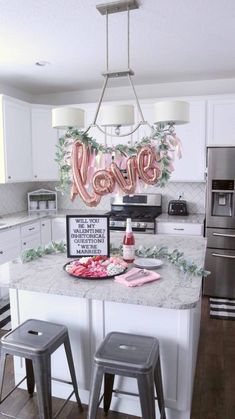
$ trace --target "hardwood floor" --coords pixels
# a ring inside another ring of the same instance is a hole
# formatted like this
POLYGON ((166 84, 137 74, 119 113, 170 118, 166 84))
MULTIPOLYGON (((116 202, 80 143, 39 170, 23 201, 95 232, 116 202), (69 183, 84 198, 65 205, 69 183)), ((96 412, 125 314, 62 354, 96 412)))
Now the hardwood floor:
MULTIPOLYGON (((235 419, 235 399, 234 395, 235 383, 235 321, 218 320, 209 318, 209 312, 208 299, 203 297, 201 331, 194 389, 191 419, 235 419)), ((26 391, 20 390, 16 390, 0 407, 1 414, 0 419, 6 419, 4 413, 20 419, 37 419, 37 402, 36 397, 29 399, 26 391)), ((86 419, 87 411, 86 405, 83 415, 79 415, 75 404, 70 402, 59 417, 61 419, 86 419)), ((13 383, 12 362, 10 358, 7 364, 6 384, 9 389, 13 383)), ((110 412, 109 419, 134 419, 134 416, 110 412)), ((62 400, 53 398, 53 412, 55 413, 62 404, 62 400)), ((101 410, 96 418, 102 419, 103 415, 101 410)))

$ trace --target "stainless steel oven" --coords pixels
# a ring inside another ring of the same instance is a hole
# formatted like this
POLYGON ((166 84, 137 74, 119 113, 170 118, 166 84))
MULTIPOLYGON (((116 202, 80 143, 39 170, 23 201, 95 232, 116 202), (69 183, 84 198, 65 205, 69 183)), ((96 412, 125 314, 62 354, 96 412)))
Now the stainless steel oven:
POLYGON ((155 218, 162 213, 161 202, 161 194, 137 194, 139 195, 125 196, 117 196, 112 199, 111 204, 111 211, 107 213, 109 215, 110 223, 110 229, 114 231, 125 231, 126 227, 126 219, 131 217, 132 223, 132 228, 133 232, 154 234, 155 230, 155 218))

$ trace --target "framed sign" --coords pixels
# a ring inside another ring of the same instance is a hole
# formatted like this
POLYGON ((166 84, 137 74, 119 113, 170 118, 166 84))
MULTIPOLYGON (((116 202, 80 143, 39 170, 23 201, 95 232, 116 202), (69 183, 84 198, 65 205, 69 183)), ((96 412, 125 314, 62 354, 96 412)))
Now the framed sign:
POLYGON ((105 256, 109 256, 110 239, 109 234, 109 217, 104 215, 77 215, 67 215, 66 218, 67 251, 67 256, 73 258, 79 257, 96 256, 100 255, 105 256))

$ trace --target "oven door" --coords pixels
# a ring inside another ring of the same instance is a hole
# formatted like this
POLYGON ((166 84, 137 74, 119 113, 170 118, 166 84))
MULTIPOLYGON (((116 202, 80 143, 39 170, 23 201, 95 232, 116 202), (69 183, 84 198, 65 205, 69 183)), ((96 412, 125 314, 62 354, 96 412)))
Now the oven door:
POLYGON ((224 250, 213 248, 207 248, 205 264, 205 268, 211 272, 211 275, 204 279, 203 284, 203 294, 205 295, 218 297, 225 298, 235 298, 235 250, 224 250))

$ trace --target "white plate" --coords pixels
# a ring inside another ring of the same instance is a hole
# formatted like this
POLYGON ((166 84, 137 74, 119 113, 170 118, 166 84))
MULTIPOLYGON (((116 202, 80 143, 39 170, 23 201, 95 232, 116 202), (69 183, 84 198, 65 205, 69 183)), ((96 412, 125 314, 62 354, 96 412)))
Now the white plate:
POLYGON ((137 267, 148 269, 153 269, 158 268, 163 265, 163 261, 159 259, 151 258, 136 258, 133 263, 137 267))

